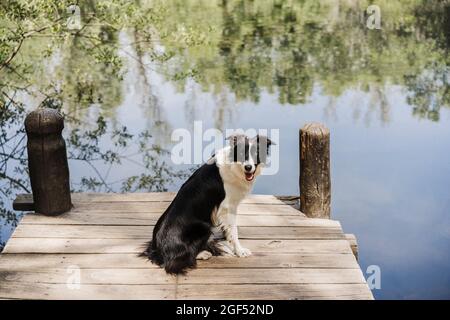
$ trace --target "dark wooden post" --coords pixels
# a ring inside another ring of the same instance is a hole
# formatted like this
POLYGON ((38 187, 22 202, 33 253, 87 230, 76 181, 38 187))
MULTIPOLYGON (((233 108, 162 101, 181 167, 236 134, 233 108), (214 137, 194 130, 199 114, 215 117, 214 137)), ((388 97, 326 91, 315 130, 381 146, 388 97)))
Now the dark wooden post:
POLYGON ((308 123, 300 131, 300 178, 299 182, 300 188, 300 210, 309 217, 320 218, 330 218, 331 189, 330 168, 330 132, 325 126, 319 123, 308 123))
POLYGON ((68 211, 72 208, 69 179, 69 172, 65 142, 61 134, 64 127, 64 123, 62 115, 57 110, 46 108, 40 108, 28 114, 25 120, 25 124, 28 140, 27 145, 29 173, 33 195, 34 207, 35 212, 47 215, 57 215, 68 211))

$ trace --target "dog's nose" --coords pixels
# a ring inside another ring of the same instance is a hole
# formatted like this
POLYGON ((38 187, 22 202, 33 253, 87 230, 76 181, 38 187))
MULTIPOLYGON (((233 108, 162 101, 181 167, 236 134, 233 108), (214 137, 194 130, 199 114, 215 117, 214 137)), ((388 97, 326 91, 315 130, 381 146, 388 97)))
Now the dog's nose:
POLYGON ((252 165, 245 165, 244 167, 245 171, 247 171, 248 172, 252 170, 252 165))

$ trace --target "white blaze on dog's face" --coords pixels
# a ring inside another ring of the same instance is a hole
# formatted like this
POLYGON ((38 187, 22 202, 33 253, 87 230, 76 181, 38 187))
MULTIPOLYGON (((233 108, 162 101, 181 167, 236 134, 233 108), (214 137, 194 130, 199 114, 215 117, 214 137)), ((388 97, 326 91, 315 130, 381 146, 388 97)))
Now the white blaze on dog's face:
POLYGON ((229 154, 228 155, 228 160, 231 165, 231 170, 237 175, 249 182, 252 182, 256 176, 258 176, 261 172, 262 167, 266 162, 269 146, 273 144, 271 140, 264 136, 258 135, 251 139, 244 135, 240 134, 236 134, 227 138, 230 142, 229 154))

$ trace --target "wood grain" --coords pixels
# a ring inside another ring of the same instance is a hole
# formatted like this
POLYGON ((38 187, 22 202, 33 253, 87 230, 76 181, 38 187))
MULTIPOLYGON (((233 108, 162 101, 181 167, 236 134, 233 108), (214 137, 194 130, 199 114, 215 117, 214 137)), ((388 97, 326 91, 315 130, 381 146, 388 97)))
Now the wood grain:
MULTIPOLYGON (((166 274, 164 270, 138 255, 150 238, 154 224, 173 198, 174 193, 149 193, 145 194, 72 194, 75 207, 71 212, 55 217, 29 214, 24 217, 0 256, 0 299, 335 299, 373 299, 349 243, 338 222, 326 219, 311 219, 274 196, 251 196, 240 206, 238 220, 241 243, 252 251, 253 255, 247 258, 227 257, 214 257, 205 261, 198 261, 197 269, 190 271, 187 275, 171 276, 166 274), (70 275, 67 270, 79 270, 81 283, 77 290, 66 286, 70 275)), ((30 199, 24 196, 21 201, 24 205, 30 199)))
MULTIPOLYGON (((103 253, 139 253, 143 251, 144 243, 141 239, 70 239, 48 238, 14 238, 14 240, 9 241, 0 257, 0 259, 7 253, 76 253, 102 254, 103 253)), ((309 253, 313 254, 330 253, 344 254, 351 253, 351 251, 348 241, 344 240, 242 240, 241 243, 244 247, 248 248, 254 253, 284 253, 305 254, 309 253)))
MULTIPOLYGON (((75 265, 81 268, 116 268, 143 269, 160 268, 154 265, 146 259, 140 257, 135 253, 116 253, 96 254, 95 257, 91 254, 51 254, 47 253, 43 254, 16 254, 2 254, 0 257, 0 269, 6 270, 11 269, 20 270, 24 269, 31 270, 42 270, 52 268, 62 268, 75 265)), ((211 259, 198 261, 198 268, 216 269, 217 268, 229 268, 233 269, 240 268, 323 268, 352 269, 356 268, 355 259, 352 254, 317 253, 309 254, 262 253, 258 252, 242 260, 236 257, 215 257, 211 259)))
POLYGON ((63 300, 91 300, 95 299, 110 300, 121 300, 125 299, 148 300, 175 299, 175 285, 136 285, 130 286, 106 284, 98 285, 89 285, 87 284, 81 285, 79 289, 71 289, 65 284, 59 284, 31 283, 12 281, 2 281, 0 284, 0 298, 15 299, 40 299, 63 300))
POLYGON ((79 281, 81 285, 98 284, 143 285, 152 284, 225 284, 286 284, 349 283, 365 283, 361 272, 357 269, 338 269, 330 268, 306 269, 302 268, 282 269, 275 268, 267 269, 197 269, 190 271, 188 275, 182 276, 167 275, 164 270, 159 268, 153 269, 148 268, 139 269, 99 268, 81 269, 74 265, 66 268, 57 268, 26 270, 12 270, 0 268, 0 282, 9 282, 60 284, 65 284, 72 280, 74 270, 80 275, 79 281))
POLYGON ((234 300, 239 299, 248 300, 252 300, 256 298, 263 300, 275 300, 279 299, 290 300, 315 300, 319 299, 323 300, 327 299, 332 300, 369 300, 374 299, 366 284, 271 284, 253 284, 249 285, 177 285, 177 299, 223 299, 234 300))
MULTIPOLYGON (((154 226, 161 215, 160 213, 151 213, 137 212, 133 213, 121 212, 112 212, 108 214, 91 213, 91 212, 80 215, 76 212, 69 212, 57 217, 48 217, 37 214, 26 214, 20 224, 34 224, 51 225, 55 224, 78 225, 123 225, 146 226, 154 226)), ((339 222, 326 219, 308 219, 301 216, 272 216, 253 214, 255 215, 238 215, 238 226, 265 226, 267 227, 280 226, 327 227, 340 227, 339 222)))
MULTIPOLYGON (((150 240, 152 234, 153 226, 119 226, 77 225, 40 225, 20 224, 16 229, 11 239, 20 238, 53 238, 76 239, 142 239, 144 242, 150 240)), ((239 227, 239 238, 242 239, 346 239, 341 229, 336 227, 239 227)))

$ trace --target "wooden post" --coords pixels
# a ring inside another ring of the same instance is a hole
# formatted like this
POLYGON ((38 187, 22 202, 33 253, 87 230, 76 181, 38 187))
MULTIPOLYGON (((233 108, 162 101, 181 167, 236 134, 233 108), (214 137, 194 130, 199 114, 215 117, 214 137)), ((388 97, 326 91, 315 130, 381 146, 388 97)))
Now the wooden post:
POLYGON ((33 195, 34 207, 35 212, 47 215, 57 215, 68 211, 72 208, 69 179, 69 172, 65 142, 61 134, 64 127, 64 123, 62 115, 57 110, 46 108, 40 108, 28 114, 25 120, 25 127, 28 139, 27 145, 29 173, 33 195))
POLYGON ((300 210, 309 217, 318 218, 330 218, 331 189, 330 168, 330 132, 325 126, 319 123, 308 123, 300 131, 300 178, 299 182, 300 188, 300 210))

